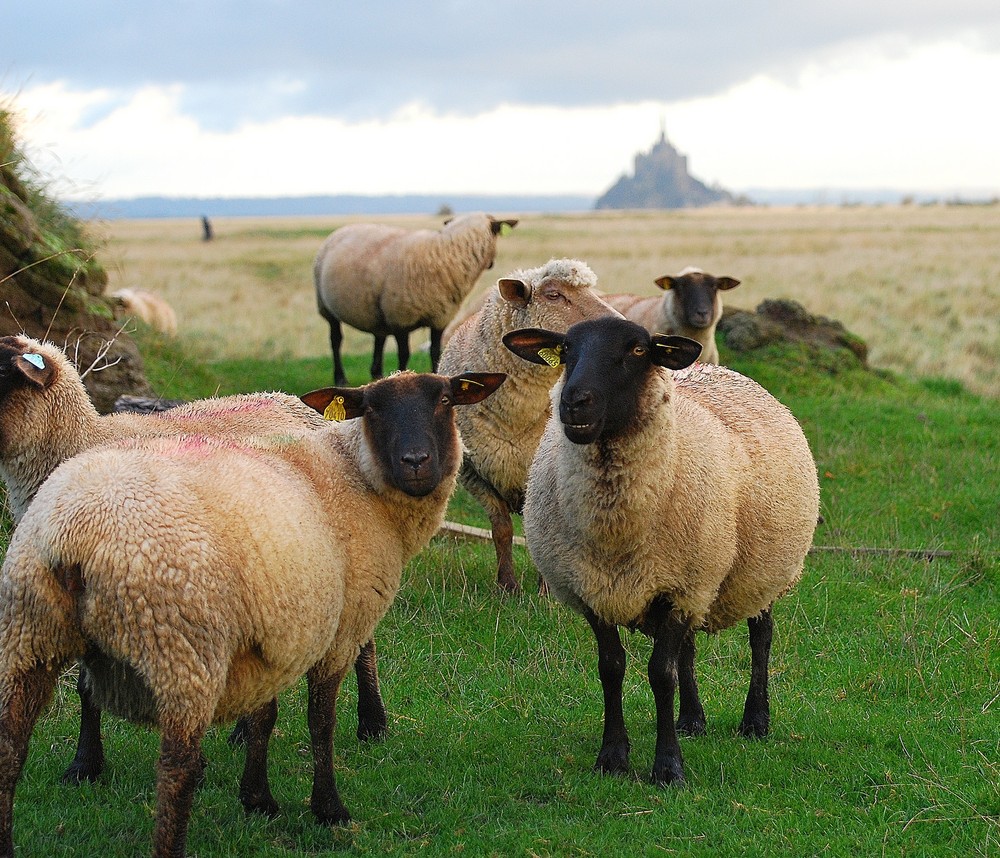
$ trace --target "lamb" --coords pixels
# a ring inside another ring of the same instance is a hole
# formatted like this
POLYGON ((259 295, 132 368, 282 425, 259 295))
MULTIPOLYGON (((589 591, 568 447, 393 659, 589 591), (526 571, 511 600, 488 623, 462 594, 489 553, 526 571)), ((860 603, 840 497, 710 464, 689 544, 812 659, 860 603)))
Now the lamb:
POLYGON ((602 772, 626 772, 630 746, 622 712, 622 682, 626 661, 617 626, 639 629, 654 639, 648 674, 657 709, 657 733, 652 778, 656 784, 683 783, 684 769, 676 730, 703 731, 705 720, 694 677, 694 631, 714 633, 747 619, 751 643, 751 678, 740 733, 755 738, 769 730, 768 665, 773 628, 772 605, 799 580, 817 521, 819 498, 816 466, 801 428, 786 408, 752 380, 722 367, 702 365, 670 375, 694 362, 701 347, 689 338, 649 334, 643 327, 625 320, 601 319, 576 324, 565 335, 536 329, 508 334, 504 343, 523 358, 542 364, 557 354, 567 368, 552 392, 552 414, 531 466, 524 508, 524 526, 529 552, 555 597, 585 617, 596 636, 605 706, 603 740, 595 767, 602 772), (674 724, 674 692, 679 680, 681 695, 680 722, 674 724))
POLYGON ((497 582, 504 591, 519 591, 512 555, 513 530, 511 512, 521 513, 530 462, 548 419, 549 391, 561 372, 559 366, 534 366, 516 358, 500 343, 503 334, 524 327, 546 327, 564 332, 574 322, 605 315, 619 315, 600 298, 596 290, 597 276, 584 262, 572 259, 553 259, 541 267, 514 271, 487 293, 481 309, 464 322, 447 342, 441 361, 441 370, 447 373, 494 370, 506 372, 510 380, 500 391, 480 404, 460 412, 457 419, 466 450, 458 481, 480 502, 489 515, 498 568, 497 582))
POLYGON ((183 855, 194 790, 204 767, 200 742, 210 723, 252 713, 247 764, 239 794, 247 811, 277 812, 266 780, 266 740, 274 721, 274 697, 306 674, 308 682, 308 719, 314 759, 311 810, 322 824, 342 823, 351 818, 337 791, 332 761, 338 686, 396 595, 403 566, 439 529, 462 456, 453 407, 478 402, 504 382, 503 374, 467 374, 454 377, 404 372, 359 389, 335 388, 306 395, 303 400, 345 425, 238 439, 196 435, 127 441, 86 451, 59 466, 41 488, 14 533, 0 575, 0 855, 13 856, 12 822, 14 790, 24 765, 31 732, 64 664, 78 658, 88 664, 101 705, 137 722, 153 722, 161 732, 153 855, 183 855))
POLYGON ((740 281, 728 276, 716 277, 697 268, 687 267, 676 275, 664 275, 654 281, 666 293, 661 297, 653 296, 645 297, 629 294, 607 295, 605 300, 629 319, 643 326, 651 333, 683 335, 702 344, 701 362, 719 364, 719 354, 715 339, 716 326, 722 314, 722 300, 718 293, 738 286, 740 281))
POLYGON ((372 379, 382 377, 384 340, 391 334, 396 338, 399 369, 406 369, 409 359, 409 331, 425 326, 430 328, 430 358, 433 372, 438 370, 442 333, 484 270, 493 266, 498 235, 517 224, 517 219, 498 220, 484 213, 471 213, 448 220, 442 230, 410 230, 371 223, 350 224, 337 229, 324 241, 314 261, 314 281, 320 315, 329 323, 336 385, 348 384, 341 359, 342 323, 375 335, 371 373, 372 379))
MULTIPOLYGON (((96 411, 77 372, 60 348, 25 336, 0 337, 0 477, 7 486, 9 505, 15 523, 19 522, 42 483, 62 461, 92 447, 132 437, 153 437, 195 433, 240 436, 287 429, 320 429, 329 423, 299 399, 282 393, 247 394, 199 401, 152 415, 120 414, 101 416, 96 411)), ((85 671, 81 671, 78 688, 81 700, 81 728, 77 753, 62 778, 66 781, 96 780, 103 768, 104 758, 100 730, 100 710, 92 703, 85 671)), ((358 735, 362 740, 379 737, 385 733, 387 718, 379 687, 374 640, 364 648, 357 664, 358 694, 358 735)))
POLYGON ((119 315, 132 316, 138 318, 151 327, 169 336, 175 336, 177 332, 177 321, 175 311, 162 297, 149 291, 133 287, 125 287, 112 292, 110 297, 114 299, 119 306, 119 315))

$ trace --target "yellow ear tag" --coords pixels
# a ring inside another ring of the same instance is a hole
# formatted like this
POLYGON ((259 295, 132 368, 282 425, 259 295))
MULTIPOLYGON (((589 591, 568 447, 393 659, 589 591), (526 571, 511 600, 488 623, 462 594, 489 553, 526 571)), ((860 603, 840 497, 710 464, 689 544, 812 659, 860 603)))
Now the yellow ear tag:
POLYGON ((477 387, 485 387, 482 383, 478 382, 468 379, 463 379, 460 386, 462 391, 468 391, 473 384, 477 387))
POLYGON ((500 235, 505 236, 509 235, 512 231, 512 227, 506 223, 502 223, 500 229, 500 235))
POLYGON ((346 410, 344 404, 344 397, 337 395, 330 403, 324 411, 323 415, 324 419, 338 422, 343 421, 346 417, 346 410))
POLYGON ((538 351, 538 356, 548 364, 553 367, 557 367, 562 363, 561 358, 562 346, 558 345, 554 348, 544 347, 538 351))

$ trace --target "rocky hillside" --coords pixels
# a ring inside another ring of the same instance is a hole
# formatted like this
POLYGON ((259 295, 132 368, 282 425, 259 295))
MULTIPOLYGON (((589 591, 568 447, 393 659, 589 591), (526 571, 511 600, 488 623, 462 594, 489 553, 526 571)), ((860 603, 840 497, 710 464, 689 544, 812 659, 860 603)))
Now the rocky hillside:
POLYGON ((111 302, 105 295, 107 276, 96 257, 96 249, 80 223, 49 198, 18 147, 11 113, 0 105, 0 335, 23 334, 57 343, 76 361, 97 409, 108 413, 119 394, 152 395, 136 345, 115 320, 111 302))

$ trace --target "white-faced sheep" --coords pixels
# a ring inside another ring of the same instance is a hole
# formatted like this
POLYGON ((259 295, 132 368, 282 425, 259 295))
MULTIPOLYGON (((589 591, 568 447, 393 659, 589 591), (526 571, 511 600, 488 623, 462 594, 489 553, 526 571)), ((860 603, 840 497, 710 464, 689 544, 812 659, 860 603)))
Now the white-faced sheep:
POLYGON ((170 336, 175 336, 177 332, 177 324, 176 313, 166 300, 160 296, 149 291, 133 287, 127 287, 112 292, 110 297, 119 305, 117 316, 131 316, 139 319, 154 329, 170 336))
MULTIPOLYGON (((311 809, 321 823, 341 823, 350 818, 336 788, 332 763, 336 700, 339 684, 395 597, 403 566, 439 529, 462 455, 453 406, 471 404, 490 394, 505 378, 499 374, 448 377, 405 372, 358 389, 327 389, 303 398, 347 425, 239 440, 198 436, 134 440, 87 451, 61 465, 43 485, 15 531, 0 576, 0 855, 13 855, 12 821, 14 790, 24 765, 31 732, 64 663, 79 658, 91 669, 99 702, 127 718, 155 723, 161 731, 154 855, 182 856, 194 791, 202 772, 201 739, 211 722, 253 713, 248 753, 266 747, 276 694, 308 676, 308 718, 314 761, 311 809)), ((275 811, 264 769, 245 773, 240 796, 248 810, 275 811)))
POLYGON ((554 259, 542 266, 512 272, 487 293, 482 308, 463 322, 446 344, 440 367, 446 373, 495 370, 505 372, 510 380, 494 396, 471 408, 462 410, 457 417, 465 451, 459 482, 483 505, 490 519, 498 567, 497 580, 500 587, 511 592, 519 589, 512 558, 513 529, 511 514, 521 512, 529 466, 549 415, 549 391, 562 370, 557 366, 537 366, 518 359, 502 346, 502 335, 522 327, 543 327, 563 332, 579 320, 617 314, 596 293, 597 277, 585 263, 571 259, 554 259))
POLYGON ((683 781, 683 764, 673 716, 675 687, 681 679, 681 728, 705 729, 694 677, 694 632, 715 632, 748 620, 752 662, 750 686, 740 730, 746 736, 764 736, 769 729, 768 664, 773 625, 771 607, 799 579, 817 521, 819 492, 815 464, 801 428, 789 411, 755 382, 723 367, 703 365, 672 375, 666 370, 687 367, 701 348, 688 338, 654 335, 626 320, 604 319, 579 323, 564 335, 540 330, 515 332, 504 341, 524 358, 541 363, 556 355, 567 364, 564 375, 552 392, 552 415, 531 466, 524 509, 524 527, 530 554, 556 597, 586 617, 596 636, 605 705, 604 735, 596 766, 603 772, 622 772, 628 768, 629 742, 623 718, 621 692, 626 659, 617 626, 640 629, 654 639, 648 674, 657 710, 657 735, 652 777, 656 784, 683 781))
POLYGON ((438 370, 442 333, 483 271, 494 264, 497 238, 504 229, 517 225, 514 219, 499 220, 480 212, 454 217, 440 230, 410 230, 378 224, 349 224, 334 231, 321 246, 314 261, 314 279, 319 311, 329 324, 335 384, 348 384, 341 359, 342 323, 375 335, 371 378, 381 377, 384 342, 390 333, 397 341, 399 369, 406 369, 409 359, 409 332, 420 327, 430 327, 430 358, 433 372, 438 370))
POLYGON ((719 354, 715 339, 716 326, 722 314, 722 301, 719 292, 735 288, 741 281, 728 276, 717 277, 689 266, 676 275, 667 275, 657 278, 655 282, 666 293, 661 296, 643 297, 631 294, 606 295, 605 300, 632 321, 643 326, 648 332, 686 336, 702 344, 701 362, 719 364, 719 354))
MULTIPOLYGON (((114 441, 138 437, 160 437, 194 433, 238 437, 288 429, 320 429, 329 425, 316 411, 295 397, 280 393, 247 394, 199 401, 149 415, 127 414, 98 415, 75 368, 59 347, 24 336, 0 337, 0 475, 7 488, 9 506, 15 523, 21 519, 41 484, 60 463, 85 450, 114 441)), ((63 776, 66 781, 96 780, 103 768, 104 758, 100 729, 100 710, 91 701, 86 670, 80 672, 81 726, 77 754, 63 776)), ((379 687, 374 641, 363 649, 357 664, 358 694, 358 735, 362 740, 384 735, 387 718, 379 687)))

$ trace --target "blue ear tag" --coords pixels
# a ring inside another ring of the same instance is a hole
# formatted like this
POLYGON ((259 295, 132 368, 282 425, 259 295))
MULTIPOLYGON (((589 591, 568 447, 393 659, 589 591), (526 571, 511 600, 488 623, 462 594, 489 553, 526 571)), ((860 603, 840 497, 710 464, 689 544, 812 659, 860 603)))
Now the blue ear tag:
POLYGON ((41 355, 34 353, 27 353, 21 356, 26 360, 40 370, 45 370, 45 361, 41 355))

